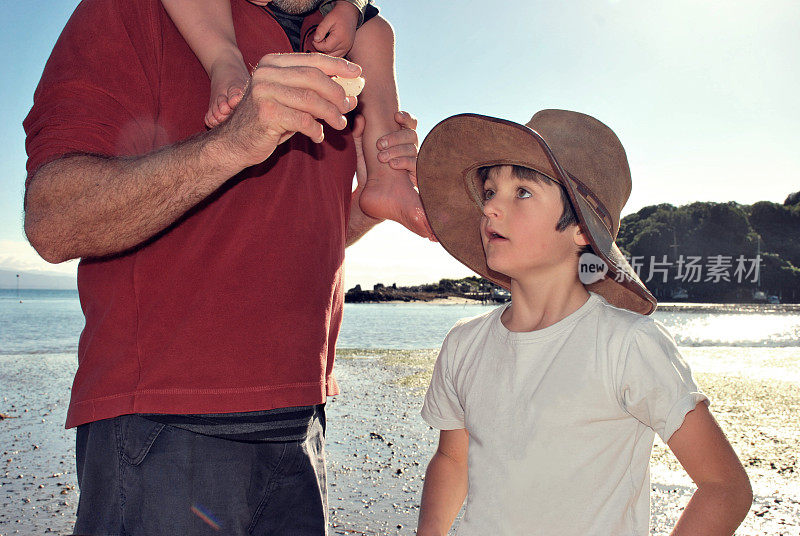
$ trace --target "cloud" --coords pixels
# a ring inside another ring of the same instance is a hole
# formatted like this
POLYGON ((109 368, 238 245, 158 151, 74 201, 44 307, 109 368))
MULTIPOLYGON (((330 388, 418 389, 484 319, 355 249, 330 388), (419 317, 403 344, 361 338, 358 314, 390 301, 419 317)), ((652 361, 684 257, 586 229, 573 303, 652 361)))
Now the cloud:
POLYGON ((395 283, 405 286, 439 281, 443 278, 460 278, 476 274, 454 259, 438 244, 416 236, 398 224, 391 222, 384 222, 371 231, 358 242, 346 250, 345 259, 345 290, 359 284, 366 288, 370 288, 376 283, 390 284, 395 283))
POLYGON ((46 273, 56 275, 76 275, 78 260, 69 261, 59 264, 51 264, 43 260, 30 245, 27 241, 0 240, 0 269, 46 273))
MULTIPOLYGON (((458 278, 474 275, 474 273, 447 254, 439 244, 430 242, 413 234, 395 222, 386 222, 379 225, 346 251, 345 274, 346 290, 358 284, 370 289, 375 283, 409 285, 436 282, 443 278, 458 278)), ((19 241, 0 239, 0 269, 43 273, 53 275, 76 275, 78 260, 58 264, 51 264, 44 261, 26 241, 19 241)))

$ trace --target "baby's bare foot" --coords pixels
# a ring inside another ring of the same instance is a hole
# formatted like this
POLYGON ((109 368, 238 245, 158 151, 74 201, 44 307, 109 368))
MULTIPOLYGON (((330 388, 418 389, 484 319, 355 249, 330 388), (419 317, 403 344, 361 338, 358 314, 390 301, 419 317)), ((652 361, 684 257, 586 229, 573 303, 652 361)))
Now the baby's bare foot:
POLYGON ((249 79, 249 74, 240 56, 220 57, 210 71, 211 85, 209 109, 205 117, 205 123, 212 128, 224 122, 241 100, 247 83, 249 79))
POLYGON ((399 174, 393 174, 368 179, 360 196, 359 204, 364 213, 375 218, 390 219, 400 223, 413 232, 425 238, 433 239, 433 234, 428 222, 417 191, 406 177, 399 174))

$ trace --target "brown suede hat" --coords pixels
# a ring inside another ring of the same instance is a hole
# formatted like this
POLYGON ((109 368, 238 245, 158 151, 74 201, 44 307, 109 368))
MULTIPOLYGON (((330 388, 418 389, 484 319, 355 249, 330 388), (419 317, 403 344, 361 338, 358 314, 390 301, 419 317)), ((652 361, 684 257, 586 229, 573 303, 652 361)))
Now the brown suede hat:
POLYGON ((541 110, 525 126, 506 120, 474 114, 460 114, 444 120, 432 129, 420 147, 417 165, 417 179, 422 203, 435 236, 450 254, 475 272, 505 288, 510 289, 510 277, 488 268, 478 227, 483 214, 483 187, 477 175, 478 167, 496 165, 518 165, 533 169, 563 185, 594 251, 608 265, 608 272, 603 279, 587 285, 587 289, 601 295, 613 305, 647 315, 655 310, 657 302, 636 274, 615 243, 620 221, 620 213, 631 192, 631 178, 625 151, 615 133, 603 123, 585 114, 562 110, 541 110))

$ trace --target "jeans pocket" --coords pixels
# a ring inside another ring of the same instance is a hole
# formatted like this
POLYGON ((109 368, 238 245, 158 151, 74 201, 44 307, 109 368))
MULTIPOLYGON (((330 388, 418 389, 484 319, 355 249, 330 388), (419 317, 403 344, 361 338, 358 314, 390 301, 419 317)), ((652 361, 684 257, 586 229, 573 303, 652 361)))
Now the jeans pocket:
POLYGON ((155 422, 136 415, 123 415, 115 419, 115 429, 117 437, 117 444, 120 455, 125 462, 133 466, 138 466, 143 462, 157 438, 164 428, 164 424, 155 422))

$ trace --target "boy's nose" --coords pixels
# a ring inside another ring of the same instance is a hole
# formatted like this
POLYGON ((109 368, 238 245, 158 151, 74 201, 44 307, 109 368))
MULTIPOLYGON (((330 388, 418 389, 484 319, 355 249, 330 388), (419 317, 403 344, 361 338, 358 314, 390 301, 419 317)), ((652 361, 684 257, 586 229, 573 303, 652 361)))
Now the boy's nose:
POLYGON ((495 198, 484 201, 483 208, 483 214, 487 217, 491 218, 500 216, 501 210, 498 203, 495 198))

